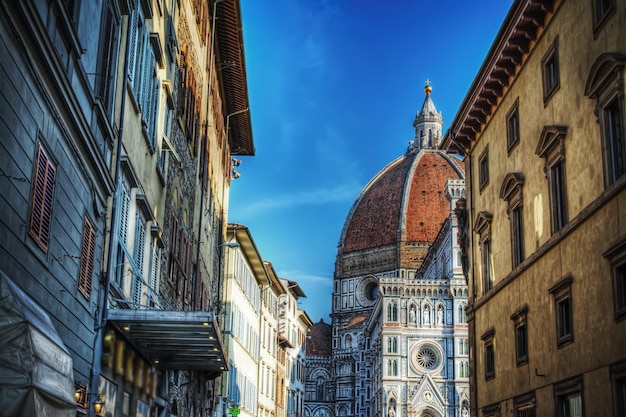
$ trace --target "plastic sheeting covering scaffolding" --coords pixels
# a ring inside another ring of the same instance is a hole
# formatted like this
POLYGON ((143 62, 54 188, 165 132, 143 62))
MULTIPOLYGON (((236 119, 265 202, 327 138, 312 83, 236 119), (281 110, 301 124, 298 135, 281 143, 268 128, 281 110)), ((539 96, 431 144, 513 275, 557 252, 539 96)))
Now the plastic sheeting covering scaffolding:
POLYGON ((41 307, 0 270, 0 415, 19 417, 74 417, 76 413, 76 405, 74 397, 73 366, 71 357, 48 315, 41 307))

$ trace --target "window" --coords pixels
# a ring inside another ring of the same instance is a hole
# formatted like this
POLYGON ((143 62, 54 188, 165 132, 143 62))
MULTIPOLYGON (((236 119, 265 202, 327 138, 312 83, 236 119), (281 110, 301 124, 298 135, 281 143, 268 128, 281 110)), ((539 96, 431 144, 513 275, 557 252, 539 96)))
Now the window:
POLYGON ((518 144, 520 140, 519 121, 519 98, 517 98, 508 113, 506 117, 507 121, 507 148, 508 154, 518 144))
POLYGON ((459 305, 458 310, 459 323, 467 323, 468 320, 466 310, 465 312, 466 306, 467 305, 463 303, 459 305))
POLYGON ((130 198, 128 187, 125 183, 122 183, 118 191, 119 195, 119 207, 120 211, 119 215, 118 240, 115 267, 115 282, 119 287, 120 289, 124 288, 124 279, 126 272, 127 244, 128 244, 129 224, 130 198))
POLYGON ((610 264, 613 289, 613 297, 615 320, 618 321, 626 318, 626 240, 622 240, 621 242, 611 248, 602 255, 609 260, 610 264))
POLYGON ((479 188, 481 192, 489 181, 489 175, 488 152, 488 145, 480 155, 479 160, 479 188))
POLYGON ((484 344, 484 358, 483 356, 484 366, 485 380, 489 380, 495 378, 495 357, 494 342, 495 330, 491 328, 481 336, 481 340, 483 340, 484 344))
POLYGON ((613 411, 614 411, 613 415, 618 416, 622 416, 626 415, 626 361, 618 364, 611 366, 610 373, 611 371, 611 378, 613 394, 613 411))
POLYGON ((565 163, 565 154, 564 141, 567 131, 567 126, 562 126, 553 125, 544 127, 535 154, 546 159, 544 170, 548 180, 551 222, 551 232, 554 234, 564 226, 568 220, 566 198, 565 163))
POLYGON ((387 375, 390 376, 397 376, 398 374, 398 361, 395 359, 393 360, 389 359, 387 365, 387 375))
POLYGON ((535 397, 534 393, 531 393, 514 399, 514 403, 515 417, 535 417, 535 397))
POLYGON ((389 337, 388 340, 388 345, 387 349, 388 353, 397 353, 398 339, 397 337, 389 337))
POLYGON ((500 409, 500 404, 498 403, 499 404, 495 404, 488 406, 482 408, 483 417, 499 417, 501 416, 500 409))
POLYGON ((37 152, 34 170, 33 186, 31 200, 29 228, 29 235, 42 250, 47 253, 50 236, 50 232, 52 220, 52 213, 55 183, 56 181, 56 169, 46 152, 40 143, 37 148, 37 152))
POLYGON ((156 123, 158 112, 160 95, 159 90, 160 83, 156 73, 157 69, 157 62, 152 46, 152 39, 142 11, 139 7, 132 12, 129 18, 130 44, 128 76, 131 88, 137 109, 141 114, 144 131, 151 152, 156 149, 156 138, 157 134, 156 123))
POLYGON ((512 267, 515 268, 524 260, 523 239, 523 216, 522 186, 524 183, 524 175, 518 172, 508 173, 503 182, 500 193, 500 197, 509 203, 507 212, 510 220, 511 238, 511 245, 512 267))
POLYGON ((119 29, 119 25, 114 14, 114 9, 110 1, 104 1, 103 19, 100 32, 101 34, 99 56, 99 70, 96 79, 96 92, 101 101, 103 107, 109 117, 113 117, 113 105, 115 81, 114 72, 115 74, 119 29))
POLYGON ((544 106, 558 89, 560 84, 558 53, 558 36, 552 44, 542 59, 542 74, 543 82, 544 106))
POLYGON ((78 289, 84 297, 88 300, 90 299, 92 287, 92 279, 94 266, 96 239, 95 231, 91 223, 86 216, 84 220, 82 241, 78 285, 78 289))
POLYGON ((583 379, 580 377, 560 383, 554 385, 554 393, 556 410, 555 415, 558 417, 583 417, 582 389, 583 379))
POLYGON ((573 342, 573 327, 571 286, 573 278, 569 275, 559 281, 548 290, 554 297, 556 323, 557 345, 559 348, 573 342))
POLYGON ((392 301, 392 302, 389 303, 388 308, 388 321, 397 321, 397 314, 398 312, 396 303, 392 301))
POLYGON ((515 342, 516 362, 518 366, 528 363, 528 335, 527 316, 528 306, 524 305, 511 315, 511 319, 514 323, 515 342))
POLYGON ((623 85, 623 72, 626 55, 619 53, 604 53, 593 64, 586 84, 585 95, 597 101, 595 112, 599 121, 604 167, 605 186, 609 186, 615 182, 624 175, 626 162, 624 131, 624 112, 623 93, 619 86, 623 85))
POLYGON ((602 28, 611 15, 613 15, 616 9, 615 0, 592 0, 593 14, 593 29, 594 39, 596 38, 599 32, 602 28))
POLYGON ((491 213, 486 212, 479 212, 475 221, 475 226, 474 230, 479 236, 479 244, 481 252, 481 260, 480 264, 482 273, 483 293, 485 294, 490 291, 493 285, 493 276, 491 272, 491 252, 490 248, 491 242, 491 225, 492 217, 491 213))

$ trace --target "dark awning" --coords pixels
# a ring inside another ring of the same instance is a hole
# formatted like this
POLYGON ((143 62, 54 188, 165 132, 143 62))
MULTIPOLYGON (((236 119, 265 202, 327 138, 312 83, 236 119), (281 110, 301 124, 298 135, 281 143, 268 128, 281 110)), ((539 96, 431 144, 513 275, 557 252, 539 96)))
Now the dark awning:
POLYGON ((76 403, 74 397, 73 362, 71 357, 49 316, 36 302, 4 274, 0 272, 0 414, 21 417, 73 417, 76 413, 76 403))
POLYGON ((135 310, 125 309, 110 309, 108 313, 108 321, 116 325, 145 357, 154 363, 159 369, 168 370, 192 370, 219 373, 228 370, 227 359, 222 342, 221 333, 212 312, 200 311, 135 310))

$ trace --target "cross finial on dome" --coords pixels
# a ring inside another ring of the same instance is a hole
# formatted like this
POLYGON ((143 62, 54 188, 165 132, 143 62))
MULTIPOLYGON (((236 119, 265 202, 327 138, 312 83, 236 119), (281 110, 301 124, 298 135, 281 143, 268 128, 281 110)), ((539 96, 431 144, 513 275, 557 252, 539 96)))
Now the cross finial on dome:
POLYGON ((425 81, 425 85, 424 90, 427 95, 430 95, 431 91, 432 93, 432 88, 430 84, 430 79, 426 79, 425 81))

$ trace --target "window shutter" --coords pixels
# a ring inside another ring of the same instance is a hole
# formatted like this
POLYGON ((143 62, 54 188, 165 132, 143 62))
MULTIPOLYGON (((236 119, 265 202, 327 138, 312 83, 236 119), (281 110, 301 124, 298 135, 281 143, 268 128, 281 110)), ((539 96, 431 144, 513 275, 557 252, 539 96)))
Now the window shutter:
POLYGON ((38 146, 35 170, 35 176, 33 182, 33 190, 31 202, 31 212, 29 234, 43 251, 47 253, 50 236, 55 179, 56 168, 52 164, 41 145, 38 146))
POLYGON ((114 25, 113 14, 110 6, 107 1, 104 7, 104 15, 101 30, 103 34, 102 43, 100 50, 100 60, 101 64, 97 84, 97 92, 105 109, 110 113, 111 109, 110 97, 111 95, 111 82, 113 78, 113 60, 116 26, 114 25))
POLYGON ((119 239, 120 243, 125 246, 127 245, 128 229, 128 221, 130 201, 130 197, 125 185, 123 183, 120 189, 120 218, 119 239))
POLYGON ((80 265, 78 287, 79 290, 88 301, 90 298, 92 287, 92 279, 94 267, 95 249, 96 239, 95 232, 88 218, 86 216, 84 222, 82 242, 80 265))
POLYGON ((136 228, 135 235, 136 239, 135 248, 135 260, 139 273, 143 275, 144 267, 145 236, 146 235, 145 224, 141 215, 137 213, 136 220, 136 228))
POLYGON ((137 65, 136 65, 138 45, 138 26, 139 14, 137 11, 133 11, 129 17, 129 24, 130 38, 128 47, 130 48, 128 57, 129 61, 128 72, 128 76, 132 86, 134 87, 137 78, 135 73, 137 65))

